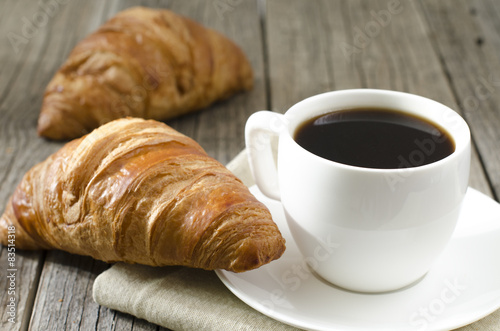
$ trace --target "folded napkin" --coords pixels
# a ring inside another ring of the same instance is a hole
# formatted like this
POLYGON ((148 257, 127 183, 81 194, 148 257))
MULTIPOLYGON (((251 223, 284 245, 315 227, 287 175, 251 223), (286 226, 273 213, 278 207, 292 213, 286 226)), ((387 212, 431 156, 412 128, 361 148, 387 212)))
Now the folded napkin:
MULTIPOLYGON (((231 293, 219 279, 215 272, 182 267, 153 267, 117 263, 96 278, 93 288, 93 298, 100 305, 132 315, 173 330, 250 330, 299 330, 274 320, 262 314, 248 306, 231 293)), ((226 166, 248 186, 253 185, 253 179, 249 169, 246 153, 243 151, 226 166)))
MULTIPOLYGON (((181 267, 152 267, 118 263, 98 276, 94 282, 93 293, 94 300, 99 304, 106 307, 133 315, 151 322, 176 331, 190 330, 299 330, 274 320, 258 312, 241 301, 228 290, 218 278, 215 272, 181 267)), ((226 166, 248 186, 252 186, 254 182, 248 163, 246 152, 242 152, 226 166)), ((472 324, 456 330, 464 331, 481 330, 487 331, 500 330, 500 309, 488 316, 472 324)))

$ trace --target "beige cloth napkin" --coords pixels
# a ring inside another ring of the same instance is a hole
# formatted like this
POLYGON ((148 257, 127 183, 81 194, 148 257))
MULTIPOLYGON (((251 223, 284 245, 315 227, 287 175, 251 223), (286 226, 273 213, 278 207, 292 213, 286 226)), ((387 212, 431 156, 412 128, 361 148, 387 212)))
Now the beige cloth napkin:
MULTIPOLYGON (((119 311, 124 312, 170 329, 178 331, 185 330, 217 330, 299 330, 290 326, 283 324, 268 317, 248 306, 231 293, 218 278, 215 272, 181 267, 167 267, 157 268, 145 266, 117 263, 96 278, 93 288, 93 297, 98 304, 119 311)), ((246 155, 244 150, 226 166, 248 186, 253 185, 253 179, 250 172, 246 155)))
MULTIPOLYGON (((133 315, 151 322, 176 331, 187 330, 217 330, 299 330, 274 320, 260 313, 248 306, 231 293, 218 278, 214 272, 180 267, 170 267, 158 268, 118 263, 98 276, 94 282, 93 293, 94 300, 99 304, 106 307, 133 315)), ((248 186, 254 185, 254 181, 249 168, 246 152, 242 152, 226 166, 248 186)), ((482 330, 487 331, 500 330, 500 309, 492 314, 468 326, 458 329, 462 331, 482 330)))

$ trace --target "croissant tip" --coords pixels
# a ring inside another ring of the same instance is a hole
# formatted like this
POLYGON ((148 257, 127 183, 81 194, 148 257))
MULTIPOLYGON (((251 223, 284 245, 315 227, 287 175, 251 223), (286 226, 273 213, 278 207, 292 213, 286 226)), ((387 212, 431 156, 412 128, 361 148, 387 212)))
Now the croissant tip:
POLYGON ((37 132, 38 136, 46 138, 53 140, 58 140, 65 139, 65 137, 61 135, 61 125, 59 125, 52 114, 43 106, 38 119, 37 128, 37 132))
POLYGON ((266 241, 265 245, 262 246, 257 243, 251 247, 254 249, 248 249, 246 254, 235 260, 231 266, 228 270, 238 273, 253 270, 280 258, 285 251, 286 247, 284 238, 280 237, 281 238, 276 238, 276 243, 270 243, 266 241))
POLYGON ((64 121, 61 117, 62 113, 59 109, 51 107, 51 108, 42 107, 38 120, 37 127, 37 132, 38 136, 51 140, 71 140, 82 136, 88 133, 81 125, 68 115, 65 116, 64 121), (80 128, 80 133, 76 128, 80 128))
POLYGON ((45 113, 41 113, 38 119, 37 130, 37 134, 42 137, 46 137, 50 136, 51 128, 51 124, 50 119, 46 118, 48 117, 43 114, 45 113))
POLYGON ((22 228, 16 220, 12 203, 12 196, 8 201, 4 214, 0 216, 0 244, 6 247, 12 245, 12 241, 8 240, 13 236, 15 237, 15 245, 16 249, 30 250, 41 249, 45 248, 44 246, 40 245, 31 238, 22 228))

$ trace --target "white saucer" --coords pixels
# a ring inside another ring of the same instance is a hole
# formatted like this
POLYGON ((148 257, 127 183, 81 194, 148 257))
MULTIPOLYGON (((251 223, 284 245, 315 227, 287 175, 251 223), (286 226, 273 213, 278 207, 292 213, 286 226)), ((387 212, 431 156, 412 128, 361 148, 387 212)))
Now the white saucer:
POLYGON ((238 274, 220 270, 216 273, 222 281, 234 294, 251 307, 270 317, 290 325, 309 330, 419 330, 449 330, 469 324, 491 313, 500 308, 500 204, 474 189, 468 189, 460 219, 450 244, 431 270, 420 282, 403 290, 381 294, 366 294, 349 292, 326 283, 307 269, 288 229, 280 203, 265 197, 253 186, 250 191, 260 200, 267 205, 287 242, 287 250, 281 258, 255 270, 238 274))

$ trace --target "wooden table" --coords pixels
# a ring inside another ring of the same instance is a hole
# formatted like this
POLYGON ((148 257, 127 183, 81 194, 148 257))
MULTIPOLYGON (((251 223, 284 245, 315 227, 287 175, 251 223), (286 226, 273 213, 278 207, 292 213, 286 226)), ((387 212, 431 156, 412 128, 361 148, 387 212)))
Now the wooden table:
MULTIPOLYGON (((0 212, 25 172, 62 146, 63 142, 52 142, 37 137, 36 124, 45 86, 76 43, 121 9, 135 5, 168 8, 224 33, 242 47, 252 63, 255 75, 255 86, 253 90, 216 104, 201 112, 166 122, 171 126, 197 140, 211 156, 226 164, 244 148, 244 123, 251 113, 264 109, 282 112, 301 99, 325 91, 352 88, 380 88, 410 92, 434 99, 460 112, 470 125, 473 137, 473 154, 470 186, 498 199, 500 190, 500 2, 493 0, 400 1, 396 0, 363 1, 291 0, 195 0, 138 1, 128 0, 99 1, 57 0, 32 1, 26 0, 4 0, 0 5, 0 212)), ((2 247, 0 258, 0 330, 156 330, 161 328, 140 319, 99 306, 92 300, 91 291, 95 277, 110 266, 102 262, 57 251, 15 251, 15 289, 16 311, 15 323, 9 323, 6 306, 9 301, 7 272, 8 266, 7 248, 2 247)), ((485 318, 500 327, 500 310, 485 318)), ((464 330, 481 330, 481 321, 464 330)))

